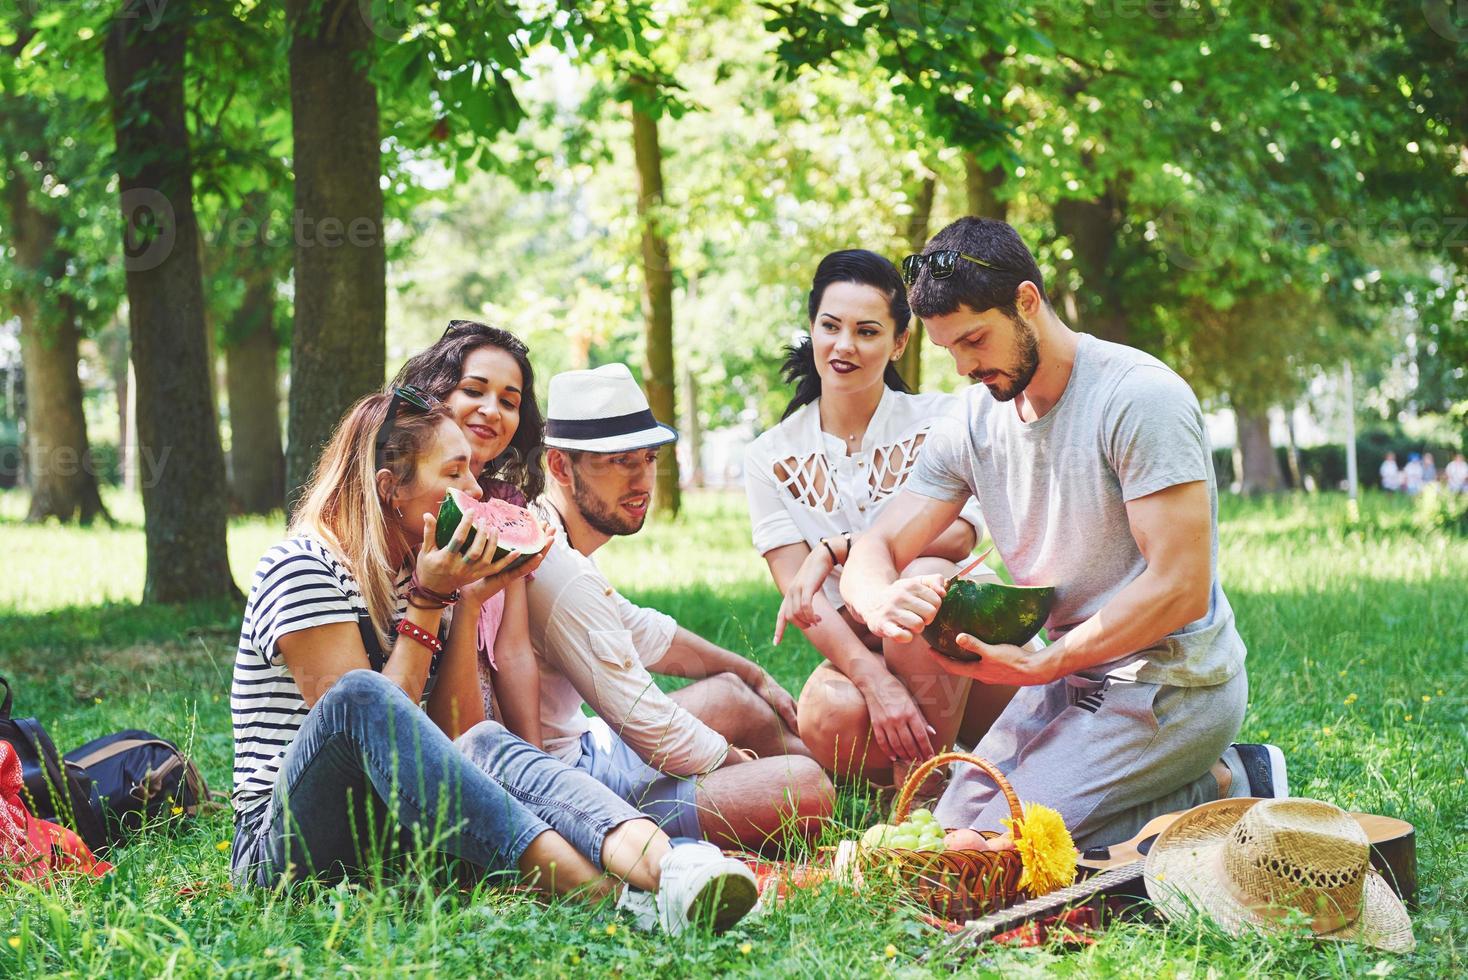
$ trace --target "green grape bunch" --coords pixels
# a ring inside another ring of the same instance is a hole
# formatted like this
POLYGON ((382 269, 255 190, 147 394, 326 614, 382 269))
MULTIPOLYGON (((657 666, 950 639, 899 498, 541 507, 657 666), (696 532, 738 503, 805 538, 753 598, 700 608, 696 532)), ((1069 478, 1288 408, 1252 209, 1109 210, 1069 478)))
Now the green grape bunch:
POLYGON ((900 824, 879 823, 869 828, 863 835, 860 843, 863 848, 886 848, 923 851, 941 851, 945 849, 944 840, 945 832, 928 809, 920 808, 913 811, 905 821, 900 824))

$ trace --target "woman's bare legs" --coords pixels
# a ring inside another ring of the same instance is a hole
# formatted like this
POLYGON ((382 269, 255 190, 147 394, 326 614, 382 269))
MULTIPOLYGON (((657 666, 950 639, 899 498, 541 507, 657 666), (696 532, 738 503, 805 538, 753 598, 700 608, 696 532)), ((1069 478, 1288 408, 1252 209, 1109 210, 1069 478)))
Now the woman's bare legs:
MULTIPOLYGON (((1014 688, 972 684, 968 679, 949 674, 933 661, 928 644, 919 636, 906 644, 878 640, 844 608, 840 612, 850 628, 870 649, 882 649, 888 669, 901 681, 935 733, 930 736, 936 752, 950 748, 961 734, 967 744, 974 744, 1013 696, 1014 688)), ((862 777, 879 784, 902 780, 912 763, 896 765, 872 740, 870 719, 865 699, 852 682, 827 662, 813 672, 801 693, 798 709, 802 738, 823 766, 841 776, 862 777)), ((953 575, 958 566, 939 558, 918 558, 903 570, 903 577, 927 574, 953 575)))

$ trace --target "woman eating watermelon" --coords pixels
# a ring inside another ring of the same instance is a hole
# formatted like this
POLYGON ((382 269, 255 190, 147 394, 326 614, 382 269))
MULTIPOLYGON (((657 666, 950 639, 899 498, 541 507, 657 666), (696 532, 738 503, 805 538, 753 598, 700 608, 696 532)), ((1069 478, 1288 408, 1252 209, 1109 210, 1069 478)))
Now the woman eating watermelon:
MULTIPOLYGON (((911 473, 933 419, 952 411, 957 401, 947 394, 912 394, 896 367, 909 342, 911 313, 900 273, 890 261, 867 250, 843 250, 826 255, 817 268, 808 298, 809 338, 789 348, 783 374, 797 387, 780 423, 750 443, 744 468, 754 540, 783 596, 773 642, 779 643, 787 623, 794 623, 827 659, 808 678, 799 701, 800 737, 829 771, 885 782, 953 743, 962 730, 967 741, 976 741, 1012 696, 1014 688, 959 684, 935 665, 924 643, 883 644, 845 607, 837 588, 854 535, 867 529, 911 473)), ((977 504, 973 501, 903 574, 954 574, 983 531, 977 504)))
POLYGON ((475 502, 483 495, 469 468, 472 450, 449 410, 415 389, 402 387, 361 399, 342 420, 317 465, 285 541, 269 550, 259 563, 245 611, 231 689, 235 747, 233 872, 264 887, 309 876, 355 875, 408 850, 427 852, 493 874, 518 872, 547 893, 603 896, 624 880, 618 907, 631 909, 641 925, 677 932, 694 920, 724 928, 740 918, 755 901, 755 879, 745 866, 706 844, 673 844, 655 824, 590 777, 559 762, 484 716, 475 669, 475 623, 482 604, 534 569, 545 550, 512 568, 514 556, 496 557, 497 534, 489 523, 466 515, 440 547, 434 511, 451 487, 475 502))
MULTIPOLYGON (((542 464, 544 422, 535 393, 534 376, 526 346, 510 332, 473 321, 453 320, 439 341, 410 359, 399 372, 395 384, 412 386, 443 402, 469 443, 469 471, 488 500, 501 500, 522 508, 543 491, 545 479, 542 464)), ((477 665, 486 713, 532 744, 543 748, 539 711, 540 699, 539 673, 529 636, 524 580, 518 577, 485 603, 479 619, 479 655, 477 665)), ((514 527, 500 523, 502 544, 512 529, 523 535, 513 543, 538 551, 547 530, 526 513, 514 527)))

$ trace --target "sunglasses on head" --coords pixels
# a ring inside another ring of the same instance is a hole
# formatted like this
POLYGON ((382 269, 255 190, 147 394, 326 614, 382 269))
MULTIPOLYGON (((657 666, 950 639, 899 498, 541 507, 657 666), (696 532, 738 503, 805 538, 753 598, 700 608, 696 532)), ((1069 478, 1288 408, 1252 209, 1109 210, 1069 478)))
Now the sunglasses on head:
POLYGON ((951 249, 944 249, 925 254, 912 254, 904 258, 901 267, 903 282, 909 287, 913 285, 922 269, 926 266, 932 278, 936 280, 948 278, 952 275, 960 258, 992 270, 1004 271, 1004 267, 990 262, 984 259, 951 249))
POLYGON ((395 386, 385 419, 379 429, 375 440, 374 469, 382 469, 385 462, 385 449, 395 427, 395 421, 403 405, 406 404, 423 412, 431 412, 437 405, 438 401, 413 385, 395 386))
MULTIPOLYGON (((440 338, 440 342, 462 334, 473 333, 482 333, 487 330, 496 330, 480 322, 460 319, 451 321, 440 338)), ((528 355, 528 349, 522 342, 502 331, 495 331, 508 338, 507 342, 512 349, 511 353, 522 355, 528 355)))

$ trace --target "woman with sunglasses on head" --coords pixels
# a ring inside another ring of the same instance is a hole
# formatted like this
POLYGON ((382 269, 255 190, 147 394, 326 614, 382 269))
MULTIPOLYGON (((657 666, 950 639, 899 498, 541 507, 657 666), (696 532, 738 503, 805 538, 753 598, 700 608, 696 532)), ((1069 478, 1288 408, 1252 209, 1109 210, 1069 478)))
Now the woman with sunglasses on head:
MULTIPOLYGON (((953 744, 962 731, 965 741, 976 741, 1013 693, 1011 688, 969 689, 936 668, 923 642, 883 644, 845 607, 838 590, 840 571, 855 536, 865 530, 910 474, 934 418, 952 411, 957 401, 947 394, 912 394, 895 366, 910 339, 910 312, 902 279, 892 262, 867 250, 844 250, 828 254, 818 265, 808 299, 810 337, 789 349, 783 373, 797 388, 779 424, 758 437, 747 449, 744 470, 756 548, 761 552, 782 595, 773 641, 778 644, 788 623, 794 623, 827 659, 809 677, 799 701, 800 736, 825 767, 836 774, 900 782, 910 766, 953 744)), ((982 534, 981 515, 972 500, 962 514, 903 574, 954 574, 982 534)))
POLYGON ((540 556, 511 572, 494 559, 494 529, 464 517, 445 548, 437 547, 435 510, 450 486, 478 498, 482 492, 469 471, 470 446, 447 409, 412 388, 365 397, 347 413, 321 456, 286 539, 261 558, 246 607, 231 690, 235 745, 233 872, 264 887, 312 876, 357 875, 405 851, 427 851, 491 874, 517 871, 550 894, 609 895, 619 878, 627 882, 618 906, 631 908, 641 924, 678 931, 691 920, 711 920, 717 929, 738 919, 754 902, 754 880, 746 867, 703 845, 673 845, 656 825, 590 778, 543 753, 493 721, 485 721, 474 664, 474 626, 481 604, 536 566, 540 556))
MULTIPOLYGON (((474 321, 453 320, 437 343, 411 358, 398 372, 396 384, 416 387, 442 402, 460 427, 470 449, 469 470, 486 497, 503 499, 523 507, 543 491, 545 480, 542 462, 544 422, 535 393, 534 375, 526 346, 510 332, 474 321)), ((527 741, 542 747, 539 671, 530 641, 524 579, 517 579, 486 602, 479 618, 477 667, 487 716, 494 717, 527 741)))

